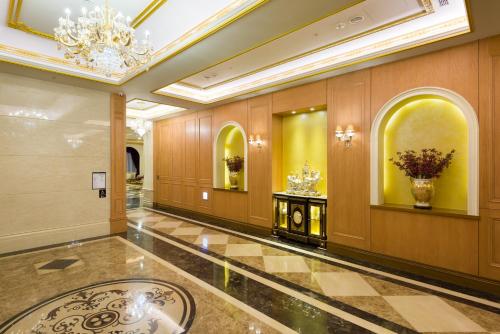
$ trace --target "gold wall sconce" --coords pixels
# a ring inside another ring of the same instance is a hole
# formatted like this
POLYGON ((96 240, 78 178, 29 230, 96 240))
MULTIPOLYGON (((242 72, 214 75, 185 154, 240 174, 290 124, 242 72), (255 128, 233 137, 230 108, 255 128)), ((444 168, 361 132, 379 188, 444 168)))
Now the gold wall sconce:
POLYGON ((251 135, 249 137, 249 144, 258 147, 256 148, 261 148, 263 143, 262 139, 261 139, 260 135, 256 134, 258 135, 251 135))
POLYGON ((353 126, 349 124, 344 132, 343 128, 341 126, 337 126, 335 133, 335 135, 337 139, 337 141, 342 142, 344 143, 345 147, 351 147, 352 145, 352 139, 355 135, 355 131, 353 126))

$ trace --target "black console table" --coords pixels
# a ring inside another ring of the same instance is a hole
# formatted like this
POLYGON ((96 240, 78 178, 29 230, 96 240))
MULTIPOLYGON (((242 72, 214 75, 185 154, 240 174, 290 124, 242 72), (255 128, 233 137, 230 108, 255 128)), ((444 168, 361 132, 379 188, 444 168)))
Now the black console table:
POLYGON ((282 193, 273 193, 274 211, 273 235, 280 236, 302 242, 319 246, 326 249, 326 211, 327 201, 326 196, 316 197, 312 197, 282 193))

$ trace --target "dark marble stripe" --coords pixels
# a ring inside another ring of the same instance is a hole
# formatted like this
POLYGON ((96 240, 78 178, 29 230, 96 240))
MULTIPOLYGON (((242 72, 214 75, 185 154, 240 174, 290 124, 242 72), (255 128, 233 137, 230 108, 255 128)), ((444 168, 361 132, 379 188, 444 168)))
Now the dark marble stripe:
POLYGON ((371 333, 373 332, 351 323, 299 300, 246 277, 203 258, 197 256, 154 237, 130 228, 127 239, 136 245, 198 278, 230 296, 263 313, 290 328, 300 333, 371 333))
MULTIPOLYGON (((261 241, 245 236, 226 231, 221 229, 216 226, 211 225, 209 228, 256 243, 279 249, 284 251, 332 265, 375 278, 437 296, 447 299, 455 301, 491 312, 496 313, 500 312, 498 308, 480 303, 444 292, 431 289, 393 278, 363 270, 363 269, 353 267, 330 260, 303 253, 299 251, 274 244, 267 244, 261 241)), ((455 285, 444 282, 431 279, 421 276, 395 270, 389 270, 388 268, 364 262, 341 256, 335 255, 325 251, 319 251, 303 245, 298 245, 295 243, 284 243, 279 239, 263 238, 268 240, 303 249, 303 250, 316 252, 320 254, 338 259, 344 261, 374 269, 436 286, 495 302, 500 302, 500 297, 496 295, 492 295, 477 291, 463 288, 455 285)), ((196 222, 181 217, 179 219, 189 223, 196 224, 196 222)), ((198 224, 199 226, 206 227, 206 226, 198 224)), ((165 215, 169 215, 167 211, 165 215)), ((205 223, 210 224, 210 222, 205 223)))
MULTIPOLYGON (((194 250, 199 251, 218 259, 226 262, 252 273, 281 285, 302 293, 331 306, 388 329, 400 333, 418 333, 413 330, 354 307, 326 296, 304 287, 258 269, 247 265, 204 248, 190 243, 183 240, 159 231, 143 226, 142 228, 157 234, 181 244, 194 250)), ((134 229, 137 235, 144 235, 144 234, 134 229)), ((314 307, 306 303, 301 301, 302 304, 308 305, 308 308, 314 307)), ((200 258, 186 251, 185 252, 196 258, 200 258)), ((248 280, 252 280, 240 274, 232 272, 232 273, 243 276, 248 280)), ((247 298, 252 296, 250 293, 247 298)), ((131 222, 136 226, 138 224, 131 222)), ((156 240, 160 240, 159 239, 152 237, 156 240)), ((204 261, 213 262, 203 259, 204 261)), ((275 290, 266 286, 269 289, 275 290)))

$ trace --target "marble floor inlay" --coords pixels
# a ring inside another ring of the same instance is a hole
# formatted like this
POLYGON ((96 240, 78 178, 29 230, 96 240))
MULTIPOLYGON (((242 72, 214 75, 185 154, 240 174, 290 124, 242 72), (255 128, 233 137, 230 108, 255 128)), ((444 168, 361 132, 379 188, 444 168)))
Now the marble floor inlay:
POLYGON ((19 314, 0 328, 0 332, 27 333, 53 333, 70 334, 79 333, 83 334, 104 333, 179 333, 188 331, 194 319, 196 311, 194 299, 187 290, 170 282, 152 279, 125 279, 120 280, 104 282, 71 291, 46 301, 19 314))

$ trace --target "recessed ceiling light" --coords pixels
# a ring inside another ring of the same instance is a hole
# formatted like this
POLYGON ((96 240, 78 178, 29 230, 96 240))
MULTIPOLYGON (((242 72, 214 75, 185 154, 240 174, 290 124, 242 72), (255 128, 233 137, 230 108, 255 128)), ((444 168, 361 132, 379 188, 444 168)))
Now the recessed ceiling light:
POLYGON ((315 111, 315 109, 316 108, 312 107, 308 110, 313 111, 315 111))
POLYGON ((349 19, 349 23, 352 24, 357 24, 363 21, 364 21, 365 17, 361 15, 356 15, 358 16, 355 16, 349 19))
POLYGON ((346 26, 346 24, 342 22, 338 23, 335 27, 337 30, 341 30, 345 28, 346 26))
POLYGON ((296 114, 296 113, 295 109, 294 111, 291 111, 291 114, 296 114))

